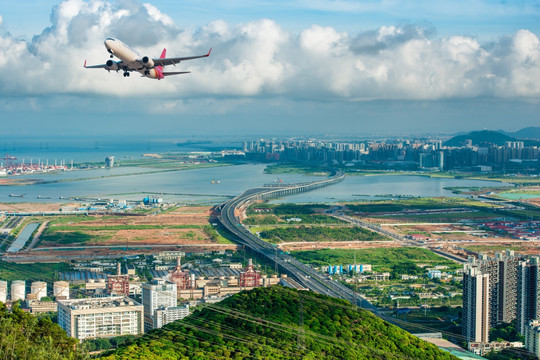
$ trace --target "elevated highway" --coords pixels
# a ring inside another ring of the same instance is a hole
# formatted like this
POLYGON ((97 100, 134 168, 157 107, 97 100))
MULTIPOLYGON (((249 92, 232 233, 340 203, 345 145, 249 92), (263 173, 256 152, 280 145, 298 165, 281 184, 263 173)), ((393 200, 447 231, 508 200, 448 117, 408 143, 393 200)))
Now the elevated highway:
POLYGON ((308 191, 331 185, 343 180, 345 175, 340 172, 327 179, 305 183, 263 187, 251 189, 221 205, 218 219, 224 227, 230 231, 235 237, 237 242, 243 245, 277 265, 281 271, 292 277, 299 283, 312 291, 334 297, 343 299, 373 312, 377 312, 376 308, 364 298, 342 284, 320 273, 309 266, 284 253, 276 247, 264 241, 245 228, 242 224, 239 217, 242 210, 257 200, 276 198, 308 191))

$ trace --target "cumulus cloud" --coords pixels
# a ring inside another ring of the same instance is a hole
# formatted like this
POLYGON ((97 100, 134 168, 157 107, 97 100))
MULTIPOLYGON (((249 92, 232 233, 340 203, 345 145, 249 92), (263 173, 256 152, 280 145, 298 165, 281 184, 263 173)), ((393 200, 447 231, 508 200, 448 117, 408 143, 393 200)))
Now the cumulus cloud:
POLYGON ((65 0, 53 8, 50 25, 28 43, 6 34, 0 36, 0 93, 4 95, 91 94, 106 96, 120 96, 157 97, 169 99, 165 111, 184 107, 184 99, 220 96, 229 97, 283 96, 315 100, 330 98, 350 100, 389 99, 436 99, 477 97, 532 98, 540 96, 540 41, 537 35, 527 30, 521 30, 489 44, 481 44, 474 37, 464 36, 435 37, 433 29, 409 24, 401 26, 389 25, 358 34, 340 32, 333 28, 314 25, 296 34, 289 33, 274 21, 267 19, 233 25, 217 20, 198 28, 181 28, 167 15, 154 6, 133 0, 113 2, 101 0, 65 0), (120 74, 81 68, 85 59, 91 64, 101 64, 109 59, 102 42, 107 37, 117 37, 145 55, 157 57, 164 46, 168 48, 168 56, 183 56, 204 54, 211 46, 214 50, 210 58, 181 63, 174 70, 192 71, 192 74, 173 77, 160 81, 142 79, 135 73, 128 79, 120 74))

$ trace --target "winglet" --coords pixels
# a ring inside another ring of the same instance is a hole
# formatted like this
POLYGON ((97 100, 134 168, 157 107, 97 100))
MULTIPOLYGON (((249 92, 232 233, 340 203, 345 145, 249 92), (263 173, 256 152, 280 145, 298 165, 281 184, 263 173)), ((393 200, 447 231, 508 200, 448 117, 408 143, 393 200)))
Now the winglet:
POLYGON ((85 68, 86 68, 87 60, 86 62, 86 58, 83 66, 85 68))
POLYGON ((209 51, 205 56, 207 57, 210 56, 212 49, 211 47, 209 51))

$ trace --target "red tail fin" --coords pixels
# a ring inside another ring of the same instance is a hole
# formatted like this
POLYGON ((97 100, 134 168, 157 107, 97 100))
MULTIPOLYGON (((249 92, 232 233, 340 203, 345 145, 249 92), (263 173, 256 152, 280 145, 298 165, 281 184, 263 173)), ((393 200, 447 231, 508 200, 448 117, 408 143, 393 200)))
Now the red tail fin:
POLYGON ((162 59, 166 57, 166 48, 164 48, 160 57, 162 59))

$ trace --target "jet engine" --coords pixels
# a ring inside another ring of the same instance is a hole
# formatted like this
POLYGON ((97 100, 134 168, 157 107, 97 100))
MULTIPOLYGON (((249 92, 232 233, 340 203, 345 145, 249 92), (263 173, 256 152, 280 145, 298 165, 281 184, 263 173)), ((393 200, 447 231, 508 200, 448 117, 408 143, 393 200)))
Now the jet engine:
POLYGON ((108 60, 106 63, 107 70, 112 70, 114 71, 119 69, 118 64, 118 63, 112 60, 108 60))
POLYGON ((142 59, 142 61, 144 65, 147 69, 151 69, 154 68, 154 61, 150 58, 148 56, 144 56, 142 59))

